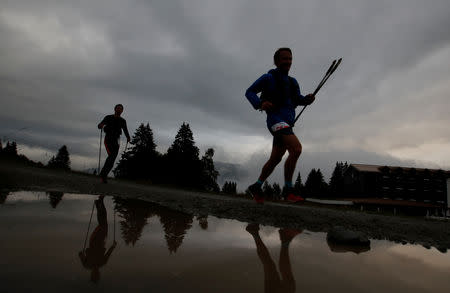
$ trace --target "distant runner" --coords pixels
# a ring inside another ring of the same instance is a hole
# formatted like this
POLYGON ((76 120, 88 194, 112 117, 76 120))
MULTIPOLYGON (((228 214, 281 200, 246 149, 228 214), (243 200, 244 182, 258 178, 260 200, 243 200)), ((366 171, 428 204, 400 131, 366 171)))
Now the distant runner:
POLYGON ((282 194, 285 200, 292 202, 300 202, 305 201, 300 195, 296 194, 292 184, 292 180, 297 161, 301 153, 302 149, 301 143, 293 132, 292 128, 295 120, 295 108, 300 105, 308 105, 314 102, 315 96, 311 94, 305 96, 301 95, 299 85, 296 79, 288 75, 290 69, 292 64, 292 51, 288 48, 279 48, 274 55, 274 63, 276 68, 263 75, 252 84, 246 91, 245 96, 256 110, 266 111, 267 115, 267 126, 270 132, 273 136, 273 143, 271 155, 269 159, 265 164, 257 181, 248 187, 248 191, 253 197, 257 203, 263 203, 264 199, 261 187, 264 182, 270 175, 282 159, 287 150, 289 154, 285 163, 284 170, 285 184, 282 194), (261 92, 261 96, 256 95, 261 92))
POLYGON ((107 176, 113 167, 114 163, 119 151, 119 139, 123 129, 128 142, 130 142, 130 136, 127 127, 126 121, 124 118, 120 117, 123 111, 123 104, 117 104, 114 108, 114 114, 105 116, 103 120, 98 124, 98 128, 101 129, 103 128, 105 132, 105 137, 104 142, 105 146, 108 156, 100 173, 100 176, 103 183, 107 183, 107 176))

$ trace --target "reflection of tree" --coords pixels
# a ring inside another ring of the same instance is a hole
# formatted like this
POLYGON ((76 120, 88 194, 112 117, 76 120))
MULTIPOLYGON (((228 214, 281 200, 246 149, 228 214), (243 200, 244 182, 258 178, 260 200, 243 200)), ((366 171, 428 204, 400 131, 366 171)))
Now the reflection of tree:
MULTIPOLYGON (((193 216, 172 210, 153 203, 135 199, 123 199, 125 198, 114 197, 115 209, 119 215, 123 220, 120 221, 122 236, 126 244, 131 244, 134 246, 136 242, 140 239, 143 229, 147 223, 147 219, 155 215, 159 216, 162 225, 165 233, 165 237, 169 251, 175 253, 182 243, 186 233, 192 226, 193 216)), ((202 228, 206 229, 208 224, 207 221, 207 216, 199 216, 198 219, 202 228)))
POLYGON ((193 217, 192 215, 186 214, 179 212, 167 209, 162 209, 159 215, 160 217, 160 221, 163 226, 165 232, 165 236, 168 248, 171 254, 173 252, 175 253, 182 243, 185 235, 187 231, 192 227, 193 217))
POLYGON ((144 227, 147 223, 147 219, 155 214, 155 205, 151 203, 140 200, 134 199, 127 199, 116 197, 114 197, 115 209, 118 213, 118 216, 124 219, 120 223, 122 235, 124 240, 127 245, 131 244, 134 246, 141 236, 144 227))
POLYGON ((56 207, 62 199, 62 198, 64 194, 63 192, 53 191, 49 192, 47 192, 47 193, 49 197, 50 204, 53 208, 57 208, 56 207))
POLYGON ((9 194, 9 192, 4 191, 0 191, 0 204, 4 204, 9 194))

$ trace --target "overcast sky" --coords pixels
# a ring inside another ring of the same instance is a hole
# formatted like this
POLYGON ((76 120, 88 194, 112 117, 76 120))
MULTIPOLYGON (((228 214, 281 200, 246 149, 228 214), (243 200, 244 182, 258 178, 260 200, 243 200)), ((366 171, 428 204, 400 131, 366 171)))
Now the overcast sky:
MULTIPOLYGON (((397 0, 393 1, 345 0, 270 1, 262 0, 198 0, 142 1, 94 0, 78 1, 0 0, 0 138, 17 140, 20 152, 34 159, 46 162, 63 143, 69 147, 73 168, 80 169, 97 166, 99 132, 95 125, 106 115, 112 113, 114 104, 123 103, 125 107, 123 115, 132 134, 140 123, 150 123, 159 152, 166 152, 183 120, 190 124, 196 142, 202 153, 209 146, 216 150, 215 160, 240 165, 245 177, 238 179, 243 185, 255 180, 271 149, 272 138, 265 126, 265 114, 255 111, 244 96, 244 92, 253 81, 273 67, 272 56, 277 48, 287 46, 293 49, 293 64, 290 74, 296 77, 304 94, 313 90, 333 59, 343 57, 343 63, 320 92, 315 103, 304 112, 295 130, 303 145, 303 152, 297 168, 305 179, 311 168, 321 168, 328 177, 336 161, 388 165, 398 165, 450 169, 450 0, 397 0)), ((282 167, 268 181, 281 181, 282 167)))

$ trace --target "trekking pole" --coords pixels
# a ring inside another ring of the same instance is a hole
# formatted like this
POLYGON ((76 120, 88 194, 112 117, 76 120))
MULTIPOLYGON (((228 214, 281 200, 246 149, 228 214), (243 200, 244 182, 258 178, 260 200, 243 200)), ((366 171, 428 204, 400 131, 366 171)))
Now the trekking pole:
POLYGON ((317 93, 328 79, 334 72, 340 64, 342 60, 342 58, 340 58, 335 65, 336 66, 333 66, 336 60, 333 61, 332 66, 330 66, 329 70, 328 70, 323 79, 314 92, 313 95, 316 95, 317 93))
POLYGON ((101 148, 102 138, 103 128, 101 128, 100 140, 99 147, 99 154, 98 169, 98 173, 96 174, 100 174, 100 168, 101 152, 101 148))
POLYGON ((95 202, 94 200, 93 204, 90 217, 90 221, 89 222, 87 231, 84 243, 83 250, 84 252, 86 248, 87 239, 89 232, 90 227, 93 213, 95 202))
MULTIPOLYGON (((334 59, 333 61, 326 73, 322 79, 319 83, 314 92, 313 91, 313 96, 315 96, 328 79, 334 72, 340 64, 342 60, 342 58, 340 58, 337 62, 334 59)), ((305 105, 300 112, 296 117, 293 123, 294 125, 296 122, 299 118, 308 105, 305 105)))

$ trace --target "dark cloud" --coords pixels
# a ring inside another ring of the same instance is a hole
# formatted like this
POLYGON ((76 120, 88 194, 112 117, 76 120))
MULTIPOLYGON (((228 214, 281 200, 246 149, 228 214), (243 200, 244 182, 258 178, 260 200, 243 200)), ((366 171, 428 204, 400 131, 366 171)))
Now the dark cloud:
MULTIPOLYGON (((265 142, 264 146, 270 148, 270 136, 265 129, 264 114, 254 111, 243 96, 246 88, 258 77, 272 67, 272 54, 276 47, 291 46, 294 52, 293 74, 299 81, 304 93, 312 91, 333 58, 344 56, 343 64, 320 93, 315 104, 307 109, 295 130, 306 147, 302 159, 318 167, 333 166, 335 161, 344 160, 346 150, 364 155, 351 157, 365 162, 380 161, 370 155, 377 153, 388 163, 396 161, 388 154, 398 154, 399 150, 438 141, 450 145, 446 128, 449 122, 447 111, 450 105, 447 98, 450 73, 448 69, 450 46, 450 4, 447 0, 425 1, 302 1, 213 1, 206 4, 202 1, 127 1, 38 1, 3 1, 0 17, 0 137, 28 125, 33 130, 20 137, 23 144, 53 150, 63 143, 69 144, 73 154, 87 158, 95 157, 98 132, 95 126, 103 116, 112 112, 112 106, 119 102, 125 104, 125 114, 131 133, 141 122, 150 123, 161 152, 168 148, 183 120, 189 122, 200 147, 215 146, 219 160, 240 164, 255 152, 260 155, 264 150, 251 141, 265 142), (328 161, 315 159, 322 151, 331 154, 328 161)), ((450 168, 450 154, 442 153, 444 165, 450 168)))

